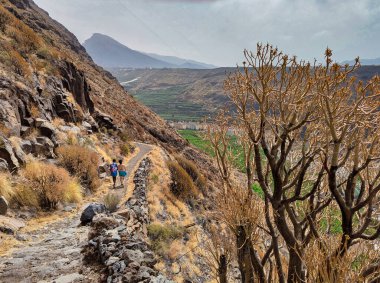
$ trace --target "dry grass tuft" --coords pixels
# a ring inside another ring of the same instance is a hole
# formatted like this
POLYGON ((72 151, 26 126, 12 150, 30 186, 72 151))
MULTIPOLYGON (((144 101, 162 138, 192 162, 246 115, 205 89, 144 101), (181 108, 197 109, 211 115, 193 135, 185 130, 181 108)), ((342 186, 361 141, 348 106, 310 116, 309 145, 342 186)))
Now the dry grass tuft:
POLYGON ((176 154, 175 158, 182 168, 187 172, 194 182, 197 187, 202 191, 206 190, 207 184, 205 177, 200 173, 200 172, 195 163, 190 160, 189 160, 182 156, 176 154))
POLYGON ((167 161, 167 165, 170 171, 172 179, 171 190, 175 196, 183 200, 187 201, 192 199, 198 196, 199 192, 190 176, 177 162, 173 161, 167 161))
POLYGON ((103 202, 106 207, 108 211, 113 212, 114 212, 118 209, 118 205, 120 202, 121 198, 118 194, 112 193, 108 193, 104 198, 103 202))
POLYGON ((65 145, 67 146, 62 146, 57 149, 59 163, 70 172, 70 174, 77 177, 82 185, 89 189, 92 192, 96 191, 101 183, 98 177, 98 166, 99 158, 98 154, 94 151, 82 146, 74 145, 65 145))
POLYGON ((12 187, 9 174, 4 173, 0 173, 0 196, 4 196, 9 202, 12 199, 15 193, 12 187))
MULTIPOLYGON (((180 227, 172 225, 162 225, 157 223, 153 223, 148 226, 148 235, 151 241, 152 248, 158 255, 165 256, 169 254, 169 251, 174 240, 182 238, 184 231, 184 229, 180 227)), ((174 255, 174 249, 170 254, 174 255)))
POLYGON ((78 202, 82 199, 80 187, 64 168, 57 167, 56 165, 39 162, 33 162, 26 165, 26 167, 20 172, 23 179, 19 187, 16 191, 15 200, 21 205, 38 207, 44 209, 56 209, 58 202, 78 202))

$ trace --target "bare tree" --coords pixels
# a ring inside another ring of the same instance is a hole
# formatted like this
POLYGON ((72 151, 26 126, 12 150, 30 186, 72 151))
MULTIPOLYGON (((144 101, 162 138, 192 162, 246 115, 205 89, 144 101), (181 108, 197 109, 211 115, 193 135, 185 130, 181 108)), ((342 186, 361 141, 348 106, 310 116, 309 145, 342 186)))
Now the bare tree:
MULTIPOLYGON (((234 131, 241 145, 245 163, 245 190, 251 193, 253 184, 259 184, 264 196, 265 231, 270 235, 271 241, 270 261, 274 259, 278 281, 284 282, 287 275, 287 282, 307 282, 307 270, 304 260, 305 250, 311 242, 321 237, 320 223, 324 210, 339 207, 341 214, 342 237, 341 243, 334 256, 343 256, 355 239, 373 240, 380 235, 379 224, 372 217, 380 189, 379 146, 379 79, 375 78, 366 84, 357 81, 352 73, 357 67, 340 66, 331 62, 331 51, 327 48, 325 65, 311 64, 283 54, 271 46, 258 44, 256 53, 244 51, 246 60, 242 69, 238 68, 225 82, 225 88, 236 109, 234 113, 223 112, 209 128, 208 136, 214 150, 224 188, 223 193, 232 197, 231 192, 241 188, 231 169, 231 152, 229 146, 230 132, 234 131), (285 264, 280 254, 280 244, 283 240, 288 254, 285 264)), ((262 278, 268 278, 273 269, 254 264, 255 257, 251 257, 251 264, 255 274, 263 274, 262 278)), ((326 265, 331 259, 331 255, 325 259, 326 265)))

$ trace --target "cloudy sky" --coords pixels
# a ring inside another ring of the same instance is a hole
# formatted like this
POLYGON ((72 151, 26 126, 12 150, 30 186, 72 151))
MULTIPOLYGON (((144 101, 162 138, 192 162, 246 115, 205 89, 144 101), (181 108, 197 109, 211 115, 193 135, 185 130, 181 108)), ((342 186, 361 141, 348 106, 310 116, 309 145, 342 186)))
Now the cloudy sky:
POLYGON ((380 0, 374 0, 79 0, 35 0, 36 3, 75 34, 82 43, 94 33, 102 33, 110 36, 131 48, 136 50, 193 59, 221 66, 232 66, 242 61, 242 52, 245 48, 254 50, 257 42, 268 42, 277 46, 283 51, 307 60, 323 59, 323 51, 328 46, 333 50, 335 60, 342 61, 359 56, 363 58, 380 58, 380 0))

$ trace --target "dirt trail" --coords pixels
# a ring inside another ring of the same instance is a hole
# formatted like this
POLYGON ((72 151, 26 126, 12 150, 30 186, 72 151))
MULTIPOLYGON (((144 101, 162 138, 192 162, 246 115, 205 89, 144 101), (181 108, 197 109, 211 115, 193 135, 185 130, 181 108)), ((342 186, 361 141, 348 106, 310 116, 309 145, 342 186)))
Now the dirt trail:
MULTIPOLYGON (((98 282, 100 276, 82 264, 82 260, 81 249, 87 242, 89 227, 83 226, 78 226, 80 214, 83 210, 79 210, 78 214, 54 223, 49 224, 38 230, 25 234, 31 240, 8 256, 0 257, 0 282, 14 283, 45 282, 67 283, 74 282, 98 282)), ((134 175, 134 171, 140 162, 151 150, 151 146, 138 143, 139 151, 127 164, 128 178, 134 175)), ((126 191, 119 189, 118 194, 122 195, 126 191)))

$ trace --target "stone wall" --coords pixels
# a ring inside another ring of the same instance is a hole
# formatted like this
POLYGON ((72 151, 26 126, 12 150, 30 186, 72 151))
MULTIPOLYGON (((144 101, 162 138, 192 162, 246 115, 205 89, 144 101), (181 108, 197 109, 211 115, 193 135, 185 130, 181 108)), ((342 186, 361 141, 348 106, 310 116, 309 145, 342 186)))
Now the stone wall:
POLYGON ((123 206, 120 211, 112 215, 100 214, 96 215, 91 223, 92 227, 89 236, 89 242, 85 249, 86 260, 90 261, 95 259, 101 263, 104 267, 105 280, 107 283, 122 282, 141 282, 168 283, 173 282, 168 280, 157 271, 154 267, 157 261, 155 255, 150 248, 147 239, 147 225, 149 225, 149 214, 147 198, 146 198, 148 178, 151 162, 147 157, 140 164, 134 177, 135 188, 132 196, 123 206))

